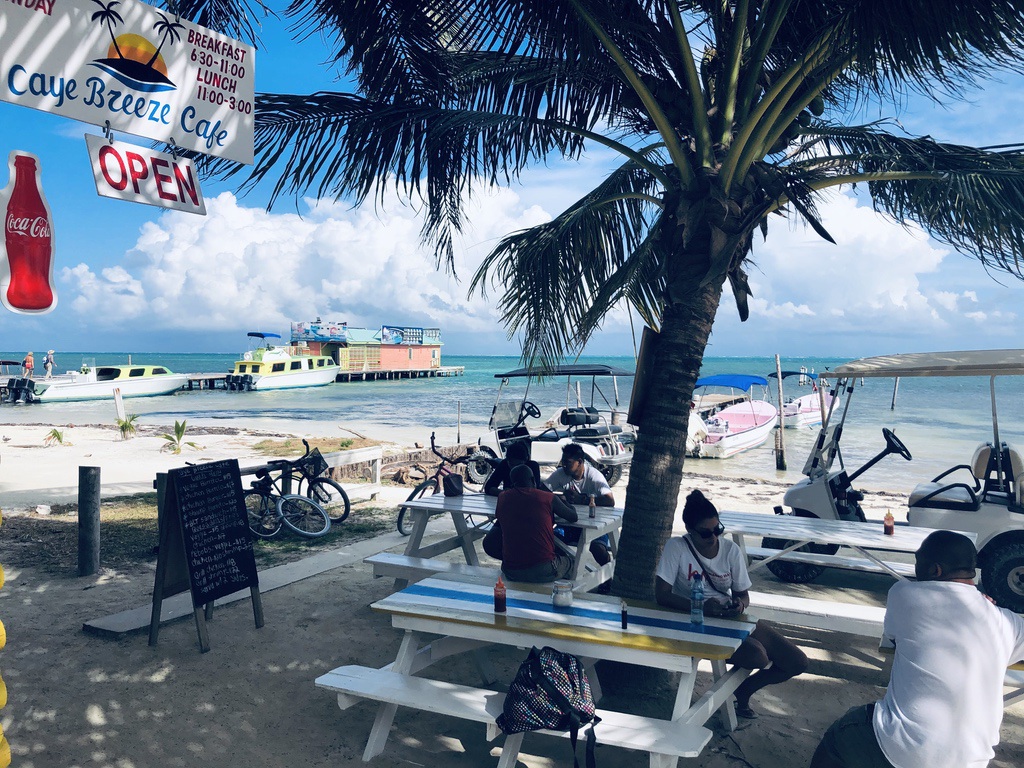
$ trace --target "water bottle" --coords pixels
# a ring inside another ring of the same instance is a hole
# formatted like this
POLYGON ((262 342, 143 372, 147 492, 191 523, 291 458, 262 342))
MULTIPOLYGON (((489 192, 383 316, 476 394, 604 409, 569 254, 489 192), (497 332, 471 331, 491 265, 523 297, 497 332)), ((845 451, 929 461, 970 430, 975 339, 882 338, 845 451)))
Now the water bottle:
POLYGON ((690 600, 691 604, 691 611, 690 620, 692 624, 701 625, 704 623, 704 590, 702 574, 698 572, 692 576, 690 600))

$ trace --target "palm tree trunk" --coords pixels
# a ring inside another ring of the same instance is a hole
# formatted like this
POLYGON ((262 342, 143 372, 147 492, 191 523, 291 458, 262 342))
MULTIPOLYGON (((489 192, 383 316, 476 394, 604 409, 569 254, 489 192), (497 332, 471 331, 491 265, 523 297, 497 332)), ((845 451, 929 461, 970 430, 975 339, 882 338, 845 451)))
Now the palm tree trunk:
POLYGON ((680 494, 691 398, 724 285, 724 278, 691 293, 665 308, 661 330, 655 349, 650 383, 630 471, 625 512, 614 576, 615 592, 626 597, 649 600, 653 598, 654 574, 662 549, 671 532, 680 494))

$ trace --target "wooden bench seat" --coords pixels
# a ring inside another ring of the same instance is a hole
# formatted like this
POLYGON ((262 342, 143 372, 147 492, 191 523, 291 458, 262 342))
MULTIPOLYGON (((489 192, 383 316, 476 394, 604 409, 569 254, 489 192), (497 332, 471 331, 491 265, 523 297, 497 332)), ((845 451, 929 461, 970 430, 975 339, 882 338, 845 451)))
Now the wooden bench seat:
POLYGON ((749 595, 751 602, 746 615, 782 624, 838 631, 881 639, 885 611, 884 607, 855 604, 777 594, 751 591, 749 595))
POLYGON ((387 552, 381 552, 364 559, 364 562, 373 566, 373 576, 378 577, 389 577, 417 581, 439 573, 454 574, 465 576, 486 578, 496 581, 500 573, 500 569, 496 567, 478 566, 432 558, 415 557, 387 552))
MULTIPOLYGON (((451 716, 483 723, 487 726, 487 741, 493 740, 502 733, 495 723, 504 705, 504 693, 400 674, 392 671, 352 665, 337 668, 317 678, 314 685, 337 693, 339 706, 344 710, 363 700, 371 700, 451 716)), ((598 709, 597 714, 602 720, 595 728, 598 744, 650 752, 652 768, 671 764, 677 757, 697 757, 710 740, 713 732, 704 727, 598 709)), ((523 734, 506 737, 498 768, 513 768, 516 764, 523 734)), ((569 733, 544 730, 530 733, 567 737, 569 733)))
MULTIPOLYGON (((819 554, 810 552, 794 551, 784 556, 784 560, 830 567, 869 571, 891 575, 880 566, 867 558, 836 555, 819 554)), ((760 547, 746 547, 746 553, 750 559, 761 560, 776 554, 778 550, 760 547)), ((885 561, 897 574, 911 578, 915 576, 913 563, 908 563, 885 561)))

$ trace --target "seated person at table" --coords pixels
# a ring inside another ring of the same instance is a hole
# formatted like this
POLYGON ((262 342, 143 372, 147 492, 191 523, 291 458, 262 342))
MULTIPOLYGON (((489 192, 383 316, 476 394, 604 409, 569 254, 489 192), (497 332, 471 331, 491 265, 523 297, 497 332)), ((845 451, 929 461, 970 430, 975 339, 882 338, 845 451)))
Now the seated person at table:
POLYGON ((899 581, 889 589, 882 637, 896 646, 889 682, 883 700, 852 708, 828 729, 812 757, 811 768, 983 768, 994 755, 993 747, 999 743, 1003 706, 1003 681, 1007 666, 1024 658, 1024 619, 1008 610, 995 607, 974 585, 977 556, 975 546, 966 536, 950 531, 934 531, 923 541, 915 556, 916 581, 899 581))
POLYGON ((525 464, 513 468, 510 474, 511 487, 501 493, 497 500, 495 528, 500 528, 502 571, 510 581, 541 583, 570 577, 573 569, 574 559, 556 548, 553 529, 556 516, 573 523, 577 520, 576 510, 549 491, 536 488, 532 470, 525 464))
MULTIPOLYGON (((563 493, 566 503, 587 505, 592 494, 595 498, 595 506, 614 506, 615 501, 610 487, 604 475, 587 460, 587 455, 579 444, 571 443, 563 447, 560 465, 547 479, 546 484, 553 491, 563 493)), ((603 565, 611 561, 611 557, 608 546, 608 537, 604 535, 590 543, 590 551, 598 565, 603 565)), ((579 542, 580 531, 577 527, 561 531, 559 538, 567 544, 574 546, 579 542)))
MULTIPOLYGON (((687 535, 668 539, 657 569, 655 591, 657 602, 663 606, 683 611, 690 611, 691 575, 697 572, 702 573, 705 595, 704 612, 707 617, 736 617, 748 608, 751 582, 742 550, 732 540, 720 538, 725 528, 720 524, 717 508, 698 490, 694 490, 687 497, 682 515, 687 535)), ((807 658, 803 652, 766 622, 758 621, 754 629, 728 661, 741 668, 759 670, 747 678, 735 691, 738 716, 751 719, 757 716, 748 703, 753 693, 768 685, 783 682, 806 671, 807 658)))
POLYGON ((535 487, 542 489, 547 489, 541 480, 539 463, 530 460, 530 445, 528 441, 521 440, 509 444, 505 450, 505 458, 500 461, 488 477, 484 487, 484 492, 489 495, 498 496, 504 487, 509 487, 509 475, 512 468, 524 464, 532 469, 534 476, 535 487))

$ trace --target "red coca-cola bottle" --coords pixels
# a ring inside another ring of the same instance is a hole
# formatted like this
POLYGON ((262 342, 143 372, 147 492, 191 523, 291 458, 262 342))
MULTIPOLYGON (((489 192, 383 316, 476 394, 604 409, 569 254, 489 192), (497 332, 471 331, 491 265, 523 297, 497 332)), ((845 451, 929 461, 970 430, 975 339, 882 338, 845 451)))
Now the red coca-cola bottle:
POLYGON ((38 158, 28 153, 13 151, 9 157, 10 180, 1 200, 6 200, 4 223, 4 244, 6 252, 6 269, 0 281, 0 301, 10 310, 23 313, 43 313, 51 311, 57 305, 53 281, 54 244, 52 232, 52 217, 42 192, 38 158))

